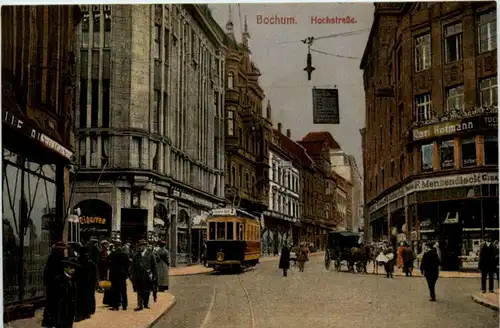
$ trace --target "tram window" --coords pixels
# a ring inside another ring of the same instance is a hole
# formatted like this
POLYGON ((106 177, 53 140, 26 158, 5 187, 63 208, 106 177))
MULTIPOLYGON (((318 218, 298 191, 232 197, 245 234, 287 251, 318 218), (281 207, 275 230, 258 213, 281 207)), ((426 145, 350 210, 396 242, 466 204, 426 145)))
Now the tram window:
POLYGON ((227 240, 233 240, 234 238, 234 233, 233 222, 227 222, 227 240))
POLYGON ((225 240, 226 236, 225 237, 226 229, 226 222, 218 222, 217 225, 217 240, 225 240))
POLYGON ((240 224, 236 223, 235 225, 236 235, 235 233, 236 240, 237 240, 241 239, 239 238, 240 234, 240 224))
POLYGON ((239 224, 239 238, 240 240, 244 240, 244 224, 239 224))
POLYGON ((208 240, 215 240, 216 238, 215 234, 216 230, 216 223, 214 222, 210 222, 209 225, 209 233, 208 240))

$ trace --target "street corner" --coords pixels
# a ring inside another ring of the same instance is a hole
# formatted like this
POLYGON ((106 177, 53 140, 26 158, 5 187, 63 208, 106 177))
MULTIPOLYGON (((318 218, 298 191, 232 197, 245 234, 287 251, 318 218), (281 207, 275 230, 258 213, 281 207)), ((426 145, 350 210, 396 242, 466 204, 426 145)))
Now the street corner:
POLYGON ((169 271, 169 276, 186 276, 191 275, 206 274, 212 272, 213 272, 213 268, 202 266, 204 265, 194 265, 190 266, 175 268, 170 268, 169 271))
POLYGON ((176 303, 176 297, 170 293, 159 293, 158 296, 157 302, 151 302, 149 309, 145 309, 141 311, 135 312, 136 300, 135 294, 129 293, 128 297, 129 301, 129 306, 126 311, 110 311, 107 306, 102 306, 102 297, 97 299, 97 305, 96 312, 91 318, 74 324, 74 328, 99 328, 105 326, 108 328, 121 328, 125 327, 130 328, 148 328, 153 326, 165 315, 169 312, 176 303))
POLYGON ((472 297, 473 301, 479 304, 490 308, 496 311, 499 311, 499 301, 500 303, 499 294, 499 289, 496 289, 494 293, 488 292, 490 293, 475 292, 477 293, 472 294, 472 297))

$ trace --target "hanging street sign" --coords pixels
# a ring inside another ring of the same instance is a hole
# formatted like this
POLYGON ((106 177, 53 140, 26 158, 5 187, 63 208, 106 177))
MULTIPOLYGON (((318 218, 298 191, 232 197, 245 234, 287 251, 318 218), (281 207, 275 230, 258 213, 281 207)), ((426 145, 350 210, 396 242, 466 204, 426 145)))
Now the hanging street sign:
POLYGON ((338 89, 321 89, 313 88, 312 92, 313 100, 313 124, 339 124, 339 106, 338 89))

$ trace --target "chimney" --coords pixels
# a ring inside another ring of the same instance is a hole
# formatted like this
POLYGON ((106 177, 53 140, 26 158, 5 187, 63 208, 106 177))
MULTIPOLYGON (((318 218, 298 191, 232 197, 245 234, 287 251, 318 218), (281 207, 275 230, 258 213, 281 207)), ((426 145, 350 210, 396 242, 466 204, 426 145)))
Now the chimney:
POLYGON ((287 129, 286 134, 287 137, 290 138, 291 138, 291 130, 289 129, 287 129))
POLYGON ((282 124, 280 123, 278 123, 278 132, 281 133, 282 131, 282 124))

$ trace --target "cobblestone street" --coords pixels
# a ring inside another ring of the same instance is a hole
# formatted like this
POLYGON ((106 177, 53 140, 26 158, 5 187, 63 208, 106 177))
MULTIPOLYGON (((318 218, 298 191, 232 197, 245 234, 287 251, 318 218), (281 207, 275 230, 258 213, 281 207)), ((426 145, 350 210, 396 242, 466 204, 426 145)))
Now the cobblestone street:
POLYGON ((425 279, 418 277, 408 278, 397 276, 393 279, 388 279, 383 276, 328 272, 323 268, 323 257, 312 257, 304 273, 299 273, 297 269, 292 269, 288 277, 282 277, 278 270, 276 261, 263 262, 254 269, 239 275, 220 275, 212 274, 172 277, 172 292, 177 298, 177 305, 157 323, 156 327, 197 328, 254 328, 311 327, 326 328, 345 327, 374 328, 398 325, 399 326, 424 328, 445 327, 453 327, 498 328, 498 312, 477 304, 471 300, 471 294, 477 291, 480 281, 472 278, 440 278, 437 284, 438 302, 429 302, 425 279))

